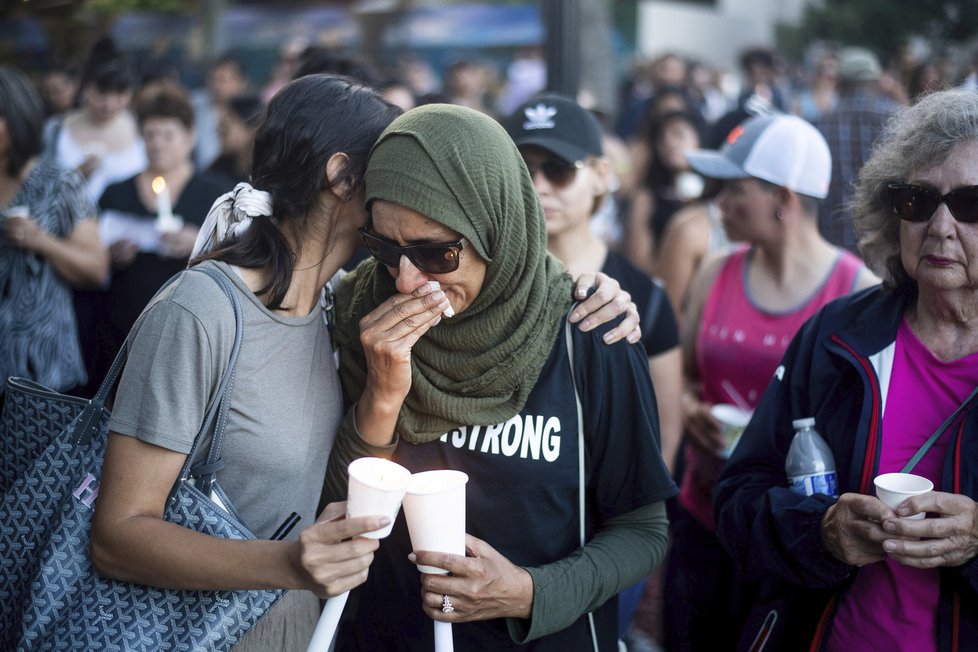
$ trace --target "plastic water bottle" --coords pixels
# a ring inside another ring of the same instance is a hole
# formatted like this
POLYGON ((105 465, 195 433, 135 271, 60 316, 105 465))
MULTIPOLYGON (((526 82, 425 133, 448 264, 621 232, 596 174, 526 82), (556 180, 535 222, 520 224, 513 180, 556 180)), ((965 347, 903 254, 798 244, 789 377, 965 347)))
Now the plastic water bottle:
POLYGON ((786 458, 785 469, 791 490, 803 495, 809 496, 818 493, 834 497, 838 496, 836 469, 833 455, 827 443, 814 428, 815 418, 805 418, 792 421, 792 425, 796 431, 786 458))

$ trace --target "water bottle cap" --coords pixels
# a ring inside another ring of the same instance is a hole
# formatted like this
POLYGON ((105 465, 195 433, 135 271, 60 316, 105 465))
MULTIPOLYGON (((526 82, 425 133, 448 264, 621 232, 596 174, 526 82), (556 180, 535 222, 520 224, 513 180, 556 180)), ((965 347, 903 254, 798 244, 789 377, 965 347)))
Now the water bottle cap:
POLYGON ((809 417, 791 421, 794 429, 810 428, 815 426, 815 421, 814 417, 809 417))

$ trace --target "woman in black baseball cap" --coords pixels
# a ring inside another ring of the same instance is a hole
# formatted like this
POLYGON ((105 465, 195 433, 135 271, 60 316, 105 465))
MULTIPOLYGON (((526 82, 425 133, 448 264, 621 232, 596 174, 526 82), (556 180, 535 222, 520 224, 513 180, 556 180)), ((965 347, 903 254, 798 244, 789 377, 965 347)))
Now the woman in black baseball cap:
POLYGON ((650 277, 608 246, 591 231, 589 223, 609 192, 610 162, 604 155, 601 126, 590 112, 568 97, 550 93, 528 100, 507 119, 506 126, 526 163, 545 214, 549 251, 560 259, 572 274, 601 271, 618 280, 637 304, 643 327, 642 343, 648 356, 659 409, 663 456, 670 468, 678 443, 680 424, 678 401, 681 371, 676 317, 659 285, 650 277))
MULTIPOLYGON (((609 192, 611 165, 603 152, 601 127, 593 115, 570 98, 557 95, 546 95, 528 100, 507 119, 506 124, 527 166, 545 214, 548 250, 564 263, 572 274, 601 271, 618 280, 637 304, 643 327, 642 343, 647 356, 659 414, 662 455, 671 471, 681 432, 680 394, 681 390, 681 362, 677 320, 663 289, 645 272, 637 268, 618 252, 611 250, 591 229, 591 220, 609 192)), ((624 635, 644 588, 644 581, 619 595, 619 635, 624 635)))

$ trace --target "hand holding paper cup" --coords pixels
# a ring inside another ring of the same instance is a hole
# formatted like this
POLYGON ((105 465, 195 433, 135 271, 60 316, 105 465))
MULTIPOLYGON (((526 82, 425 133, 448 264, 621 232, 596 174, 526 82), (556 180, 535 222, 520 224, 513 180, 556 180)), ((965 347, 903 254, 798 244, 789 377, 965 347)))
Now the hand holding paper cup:
MULTIPOLYGON (((913 474, 896 472, 881 474, 874 479, 877 497, 894 511, 908 498, 930 492, 934 487, 933 482, 925 477, 913 474)), ((904 518, 917 520, 925 517, 925 512, 920 512, 904 518)))
POLYGON ((710 407, 711 415, 720 423, 722 436, 726 446, 721 454, 725 458, 729 458, 750 420, 753 414, 735 405, 727 404, 715 404, 710 407))
MULTIPOLYGON (((417 473, 412 476, 403 502, 405 516, 413 549, 443 552, 465 556, 465 487, 468 477, 465 473, 451 470, 438 470, 417 473)), ((419 564, 419 571, 426 573, 446 574, 447 570, 419 564)))
POLYGON ((360 535, 367 538, 380 539, 390 534, 412 475, 406 468, 389 460, 375 457, 365 457, 352 461, 348 468, 349 475, 347 509, 347 516, 352 517, 379 515, 389 516, 390 524, 383 528, 360 535))

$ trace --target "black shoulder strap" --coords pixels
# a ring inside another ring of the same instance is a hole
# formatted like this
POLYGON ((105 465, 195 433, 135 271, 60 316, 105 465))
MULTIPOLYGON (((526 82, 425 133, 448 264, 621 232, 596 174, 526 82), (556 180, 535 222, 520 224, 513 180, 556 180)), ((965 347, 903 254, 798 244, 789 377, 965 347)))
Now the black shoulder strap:
MULTIPOLYGON (((584 431, 583 410, 578 387, 572 327, 568 314, 564 322, 565 326, 564 332, 574 390, 577 415, 578 431, 578 442, 579 518, 579 539, 582 549, 586 543, 586 511, 585 442, 584 431)), ((597 652, 599 648, 597 641, 593 612, 588 612, 587 616, 593 649, 597 652)))
POLYGON ((923 444, 901 470, 904 473, 910 473, 916 465, 929 450, 962 411, 969 409, 974 399, 978 393, 978 387, 975 387, 969 395, 923 444))

